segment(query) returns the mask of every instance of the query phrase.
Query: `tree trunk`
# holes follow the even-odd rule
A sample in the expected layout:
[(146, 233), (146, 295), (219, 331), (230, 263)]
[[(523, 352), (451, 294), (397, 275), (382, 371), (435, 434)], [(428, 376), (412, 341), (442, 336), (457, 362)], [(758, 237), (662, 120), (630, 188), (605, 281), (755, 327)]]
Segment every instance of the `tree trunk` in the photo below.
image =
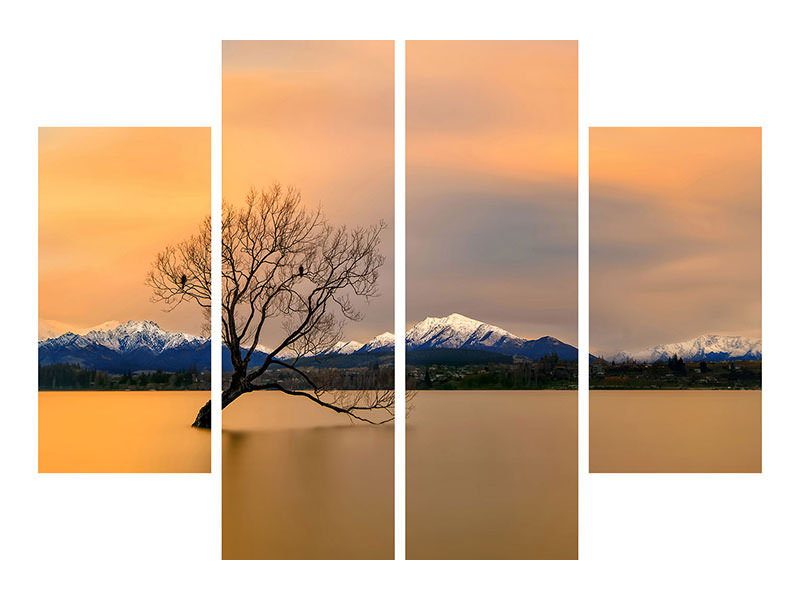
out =
[(229, 387), (227, 390), (223, 391), (222, 396), (221, 408), (224, 409), (230, 404), (237, 398), (245, 392), (245, 391), (239, 388), (234, 389), (233, 387)]
[(199, 411), (193, 424), (191, 425), (194, 427), (210, 429), (211, 427), (211, 400), (209, 400)]
[[(209, 400), (199, 411), (193, 424), (191, 425), (194, 427), (210, 429), (211, 427), (211, 401)], [(235, 389), (230, 388), (222, 392), (222, 410), (237, 398), (245, 392), (239, 388)]]

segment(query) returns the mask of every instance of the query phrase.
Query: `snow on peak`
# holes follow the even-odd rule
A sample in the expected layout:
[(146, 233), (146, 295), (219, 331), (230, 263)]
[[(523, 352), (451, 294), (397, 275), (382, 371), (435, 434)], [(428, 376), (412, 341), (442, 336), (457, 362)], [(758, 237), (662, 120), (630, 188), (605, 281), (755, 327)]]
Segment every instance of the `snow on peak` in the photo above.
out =
[[(335, 344), (327, 351), (320, 354), (343, 355), (348, 355), (356, 353), (364, 353), (379, 350), (390, 350), (394, 348), (395, 336), (390, 332), (384, 332), (366, 343), (365, 344), (358, 341), (340, 341)], [(284, 356), (278, 355), (278, 359), (285, 358), (296, 358), (296, 354), (288, 350), (284, 352)], [(264, 352), (269, 353), (268, 349), (260, 345), (258, 349)]]
[(434, 347), (443, 348), (457, 348), (473, 346), (493, 347), (503, 344), (516, 344), (521, 345), (526, 341), (499, 327), (481, 322), (457, 313), (453, 313), (445, 317), (428, 317), (409, 330), (406, 335), (406, 343), (409, 349)]
[(681, 358), (691, 360), (719, 360), (760, 359), (762, 355), (762, 347), (760, 339), (741, 336), (727, 336), (715, 334), (704, 334), (693, 339), (680, 342), (658, 345), (631, 352), (619, 352), (608, 359), (618, 361), (633, 360), (641, 362), (654, 362), (667, 359), (675, 355)]
[(131, 321), (122, 324), (115, 322), (106, 322), (82, 334), (74, 332), (67, 332), (57, 337), (40, 341), (39, 345), (85, 347), (91, 345), (96, 345), (120, 352), (127, 352), (142, 348), (146, 348), (157, 354), (169, 349), (187, 344), (193, 346), (200, 345), (208, 341), (204, 338), (188, 334), (169, 332), (162, 329), (153, 321)]
[(357, 351), (362, 348), (364, 344), (360, 342), (356, 341), (347, 341), (349, 342), (340, 341), (334, 345), (330, 352), (331, 354), (335, 354), (348, 355), (353, 353)]
[(394, 334), (390, 332), (384, 332), (371, 340), (359, 348), (358, 352), (362, 353), (377, 350), (386, 350), (394, 348), (395, 338)]

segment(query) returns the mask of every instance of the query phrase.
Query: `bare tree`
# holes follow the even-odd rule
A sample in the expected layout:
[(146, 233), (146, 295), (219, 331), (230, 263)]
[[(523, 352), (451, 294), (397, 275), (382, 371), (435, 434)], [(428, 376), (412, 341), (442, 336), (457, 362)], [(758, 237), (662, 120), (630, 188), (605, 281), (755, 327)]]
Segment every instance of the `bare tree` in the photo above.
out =
[[(351, 301), (354, 296), (369, 299), (377, 294), (377, 278), (385, 259), (379, 252), (380, 236), (386, 225), (382, 222), (367, 228), (331, 227), (320, 211), (304, 209), (299, 192), (276, 185), (267, 191), (251, 191), (241, 208), (224, 202), (222, 220), (222, 340), (230, 353), (233, 372), (221, 398), (223, 410), (241, 395), (258, 390), (272, 390), (309, 399), (319, 405), (361, 421), (378, 424), (394, 418), (394, 394), (392, 390), (336, 391), (333, 379), (302, 366), (302, 359), (328, 353), (341, 338), (343, 324), (363, 318)], [(169, 246), (157, 256), (147, 280), (153, 291), (153, 301), (164, 301), (172, 308), (184, 301), (194, 301), (206, 311), (210, 308), (210, 219), (205, 219), (200, 233), (176, 246)], [(293, 390), (265, 375), (270, 367), (286, 369), (297, 375), (304, 385)], [(211, 411), (210, 401), (199, 412), (194, 426), (210, 427)]]

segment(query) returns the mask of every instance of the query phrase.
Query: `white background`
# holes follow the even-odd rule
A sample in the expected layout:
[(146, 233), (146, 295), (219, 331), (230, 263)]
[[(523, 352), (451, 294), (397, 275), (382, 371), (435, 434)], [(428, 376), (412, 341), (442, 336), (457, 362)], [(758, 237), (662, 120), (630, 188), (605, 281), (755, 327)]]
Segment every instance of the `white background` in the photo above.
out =
[[(141, 598), (270, 595), (274, 597), (462, 597), (507, 596), (648, 598), (701, 597), (797, 597), (798, 521), (798, 404), (797, 360), (798, 316), (798, 67), (797, 18), (788, 3), (680, 2), (511, 3), (507, 2), (339, 2), (324, 3), (81, 2), (5, 4), (0, 19), (0, 120), (3, 282), (2, 365), (5, 371), (3, 402), (0, 587), (7, 597)], [(37, 127), (41, 125), (212, 125), (213, 201), (220, 206), (220, 39), (330, 39), (578, 39), (580, 43), (580, 278), (580, 345), (588, 347), (587, 146), (589, 125), (763, 125), (763, 338), (764, 342), (763, 475), (588, 475), (588, 396), (580, 394), (580, 560), (558, 562), (237, 562), (220, 560), (219, 430), (214, 430), (214, 475), (36, 475)], [(403, 327), (402, 223), (397, 219), (397, 322)], [(402, 151), (397, 155), (398, 179), (404, 171)], [(399, 179), (396, 198), (402, 203), (403, 187)]]

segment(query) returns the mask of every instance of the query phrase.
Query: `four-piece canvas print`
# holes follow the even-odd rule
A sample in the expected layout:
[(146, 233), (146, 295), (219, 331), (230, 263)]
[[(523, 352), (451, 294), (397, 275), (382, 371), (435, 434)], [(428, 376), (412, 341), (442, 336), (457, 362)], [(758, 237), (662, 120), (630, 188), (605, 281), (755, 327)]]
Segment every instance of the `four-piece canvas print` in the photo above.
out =
[[(405, 546), (407, 559), (578, 559), (578, 371), (586, 359), (589, 373), (589, 472), (594, 473), (759, 473), (761, 467), (761, 129), (757, 127), (590, 127), (589, 134), (589, 348), (578, 347), (578, 43), (574, 41), (414, 41), (405, 43), (405, 131), (395, 131), (395, 45), (394, 41), (231, 41), (222, 43), (222, 208), (211, 208), (211, 129), (207, 127), (44, 127), (39, 129), (38, 467), (40, 473), (210, 473), (212, 428), (221, 427), (222, 559), (390, 559), (395, 558), (395, 202), (405, 201), (405, 399), (396, 406), (405, 416)], [(395, 136), (405, 136), (405, 174), (395, 172)], [(395, 177), (405, 178), (406, 198), (395, 198)], [(212, 346), (220, 350), (222, 372), (212, 372)], [(212, 379), (221, 385), (221, 396), (212, 400)]]

